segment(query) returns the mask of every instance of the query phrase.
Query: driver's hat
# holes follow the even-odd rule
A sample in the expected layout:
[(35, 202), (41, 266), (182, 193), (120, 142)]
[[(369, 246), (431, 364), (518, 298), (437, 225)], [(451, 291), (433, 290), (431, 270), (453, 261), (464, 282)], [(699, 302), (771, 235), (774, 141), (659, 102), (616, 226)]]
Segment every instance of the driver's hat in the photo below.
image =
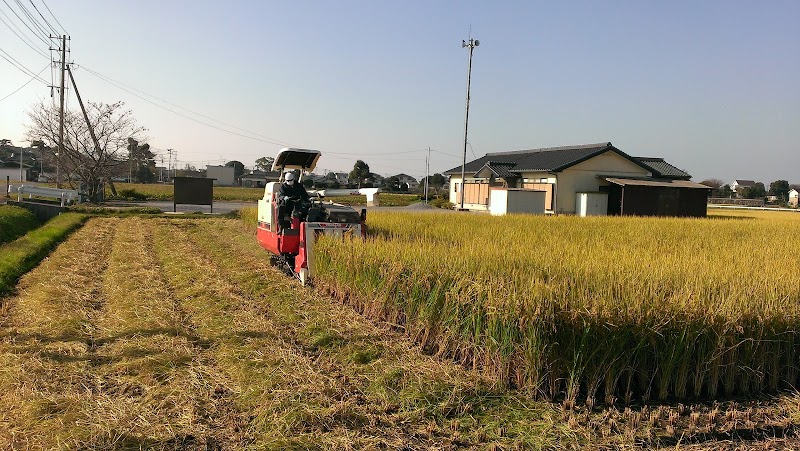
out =
[(295, 180), (296, 177), (294, 172), (292, 171), (288, 171), (285, 175), (285, 180), (287, 181), (291, 181)]

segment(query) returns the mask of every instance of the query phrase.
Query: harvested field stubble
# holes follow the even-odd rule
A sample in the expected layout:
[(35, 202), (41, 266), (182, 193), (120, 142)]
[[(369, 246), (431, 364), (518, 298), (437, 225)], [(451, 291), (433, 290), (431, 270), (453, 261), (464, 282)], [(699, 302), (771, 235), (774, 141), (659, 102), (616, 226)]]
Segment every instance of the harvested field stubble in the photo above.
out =
[[(316, 249), (317, 281), (370, 316), (397, 323), (432, 352), (451, 357), (477, 369), (500, 384), (524, 388), (536, 397), (563, 401), (565, 405), (607, 403), (746, 395), (797, 386), (800, 332), (800, 253), (769, 238), (798, 227), (797, 219), (749, 220), (542, 217), (436, 216), (377, 211), (369, 217), (370, 237), (367, 241), (318, 240)], [(726, 267), (732, 256), (746, 256), (749, 261), (770, 262), (769, 268), (744, 274)]]

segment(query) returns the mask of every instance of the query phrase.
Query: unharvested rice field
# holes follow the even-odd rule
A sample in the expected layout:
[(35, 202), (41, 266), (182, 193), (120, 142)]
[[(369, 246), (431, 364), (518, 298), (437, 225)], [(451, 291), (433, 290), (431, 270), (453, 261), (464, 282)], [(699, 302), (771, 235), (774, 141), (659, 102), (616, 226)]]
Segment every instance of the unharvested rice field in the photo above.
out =
[(703, 219), (597, 217), (593, 218), (467, 215), (424, 215), (396, 212), (376, 212), (369, 217), (370, 238), (364, 241), (321, 240), (316, 247), (318, 283), (368, 316), (396, 324), (428, 351), (462, 362), (502, 386), (522, 389), (534, 398), (562, 402), (569, 407), (581, 402), (587, 405), (717, 399), (777, 392), (797, 386), (800, 338), (800, 257), (796, 245), (782, 238), (799, 229), (800, 216), (792, 214), (772, 216), (762, 213), (750, 218), (739, 213)]
[[(573, 406), (534, 399), (529, 390), (509, 388), (478, 364), (443, 346), (430, 346), (421, 329), (410, 335), (411, 315), (403, 321), (380, 321), (378, 312), (362, 307), (365, 315), (314, 288), (302, 287), (269, 264), (268, 256), (239, 221), (227, 219), (188, 219), (128, 216), (92, 218), (16, 284), (15, 291), (0, 300), (0, 449), (560, 449), (679, 448), (683, 449), (788, 448), (800, 446), (795, 429), (800, 422), (800, 398), (789, 392), (755, 400), (731, 399), (705, 403), (643, 403), (589, 408), (583, 403)], [(374, 245), (392, 239), (391, 214), (372, 214)], [(445, 220), (449, 215), (419, 215), (412, 218), (421, 228), (429, 216)], [(349, 303), (365, 306), (352, 285)], [(360, 243), (346, 243), (357, 253)]]
[[(170, 184), (150, 184), (116, 183), (115, 187), (119, 193), (124, 190), (132, 190), (143, 195), (149, 200), (173, 200), (174, 186)], [(262, 198), (264, 194), (264, 188), (233, 187), (217, 186), (214, 190), (214, 200), (221, 201), (247, 201), (254, 202)], [(415, 194), (383, 193), (379, 197), (383, 206), (406, 206), (419, 200), (419, 196)], [(364, 205), (366, 201), (366, 196), (345, 196), (336, 198), (337, 202), (349, 205)], [(107, 198), (112, 198), (112, 193), (107, 185), (105, 194)]]

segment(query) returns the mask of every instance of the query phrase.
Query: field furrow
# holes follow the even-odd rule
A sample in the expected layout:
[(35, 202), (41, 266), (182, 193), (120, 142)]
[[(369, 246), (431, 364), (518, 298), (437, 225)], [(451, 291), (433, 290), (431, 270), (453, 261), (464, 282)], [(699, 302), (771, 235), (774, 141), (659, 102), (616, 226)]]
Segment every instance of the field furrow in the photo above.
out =
[[(221, 343), (213, 350), (234, 384), (238, 405), (251, 412), (250, 430), (257, 443), (274, 447), (320, 446), (324, 448), (357, 447), (381, 445), (395, 447), (414, 442), (429, 445), (451, 442), (452, 438), (419, 433), (394, 426), (399, 421), (385, 411), (398, 409), (384, 398), (370, 393), (370, 380), (352, 370), (353, 364), (365, 366), (381, 358), (385, 348), (386, 337), (354, 317), (334, 324), (315, 315), (317, 306), (306, 308), (312, 293), (299, 289), (280, 272), (245, 257), (243, 261), (228, 250), (226, 258), (219, 255), (218, 230), (209, 230), (203, 220), (196, 223), (181, 223), (160, 229), (165, 243), (181, 243), (180, 251), (164, 254), (166, 272), (175, 283), (176, 294), (186, 293), (187, 310), (199, 318), (205, 318), (203, 332), (198, 327), (198, 333), (211, 341)], [(224, 325), (214, 328), (214, 319)], [(404, 373), (395, 373), (394, 377), (404, 378)], [(184, 255), (181, 259), (169, 258), (175, 255)], [(423, 373), (412, 377), (426, 377)]]

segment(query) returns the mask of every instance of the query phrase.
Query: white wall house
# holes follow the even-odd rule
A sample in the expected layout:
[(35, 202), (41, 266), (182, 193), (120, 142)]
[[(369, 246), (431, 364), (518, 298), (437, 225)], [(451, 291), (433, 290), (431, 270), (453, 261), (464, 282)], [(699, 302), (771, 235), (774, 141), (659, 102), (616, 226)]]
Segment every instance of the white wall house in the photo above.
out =
[(214, 185), (227, 186), (233, 186), (237, 185), (235, 177), (235, 170), (233, 167), (208, 165), (206, 171), (206, 178), (214, 178)]
[(8, 177), (10, 181), (28, 181), (28, 168), (23, 166), (22, 175), (22, 180), (20, 180), (20, 171), (19, 167), (0, 167), (0, 183), (5, 183)]
[[(709, 188), (689, 181), (690, 175), (660, 158), (632, 157), (618, 149), (609, 142), (593, 144), (490, 153), (464, 165), (465, 180), (462, 185), (460, 166), (444, 172), (450, 176), (450, 202), (460, 209), (464, 190), (464, 210), (491, 211), (492, 189), (510, 188), (545, 191), (545, 209), (547, 213), (576, 214), (576, 194), (601, 192), (609, 195), (608, 214), (660, 214), (686, 216), (705, 215), (706, 198)], [(629, 202), (623, 206), (626, 193)], [(671, 202), (670, 206), (658, 203)], [(682, 208), (690, 203), (692, 208)]]
[(408, 185), (409, 190), (415, 190), (419, 187), (419, 183), (416, 178), (406, 174), (402, 173), (394, 176), (394, 177), (398, 177), (401, 187), (403, 183)]
[(794, 208), (797, 208), (799, 203), (798, 194), (799, 196), (798, 190), (794, 189), (793, 189), (789, 191), (788, 196), (788, 205)]
[(751, 180), (740, 179), (736, 179), (729, 185), (731, 189), (739, 198), (743, 189), (753, 187), (756, 183), (755, 181)]

